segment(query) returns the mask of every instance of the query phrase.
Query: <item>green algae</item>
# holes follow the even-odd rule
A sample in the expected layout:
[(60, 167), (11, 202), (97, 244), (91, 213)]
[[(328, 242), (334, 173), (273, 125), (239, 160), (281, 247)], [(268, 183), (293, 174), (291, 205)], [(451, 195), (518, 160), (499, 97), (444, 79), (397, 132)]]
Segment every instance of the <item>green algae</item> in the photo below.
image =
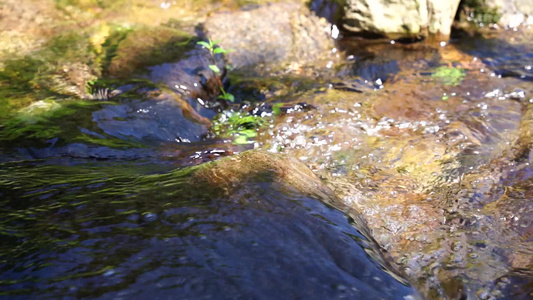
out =
[(144, 27), (133, 28), (116, 25), (104, 25), (96, 27), (62, 33), (54, 36), (45, 43), (42, 48), (27, 56), (4, 59), (0, 64), (0, 108), (0, 120), (6, 120), (10, 117), (15, 115), (18, 110), (29, 105), (34, 102), (48, 98), (66, 99), (71, 97), (84, 98), (90, 97), (95, 91), (92, 87), (96, 81), (100, 84), (94, 87), (107, 87), (101, 84), (109, 76), (124, 78), (144, 71), (145, 67), (179, 59), (187, 51), (193, 47), (194, 43), (189, 35), (179, 30), (166, 27), (156, 27), (152, 28)]
[(0, 107), (3, 107), (0, 111), (0, 120), (6, 119), (19, 109), (26, 106), (32, 102), (35, 98), (39, 98), (49, 96), (49, 92), (38, 89), (37, 74), (41, 70), (43, 63), (42, 61), (28, 57), (16, 59), (5, 62), (3, 67), (0, 71)]
[(192, 37), (188, 34), (182, 31), (167, 27), (159, 27), (153, 28), (143, 27), (131, 31), (116, 45), (116, 49), (110, 50), (114, 52), (114, 58), (109, 52), (106, 56), (109, 60), (109, 66), (106, 70), (107, 74), (114, 77), (125, 77), (130, 76), (134, 73), (144, 70), (146, 66), (151, 66), (167, 62), (175, 61), (182, 57), (186, 52), (194, 47), (194, 42)]
[(464, 79), (466, 75), (466, 73), (464, 69), (448, 67), (446, 66), (441, 66), (434, 71), (436, 72), (432, 74), (432, 77), (436, 78), (443, 82), (446, 85), (452, 86), (456, 86), (460, 84)]
[(58, 35), (46, 42), (43, 48), (29, 56), (11, 58), (3, 61), (0, 70), (0, 106), (4, 108), (0, 114), (0, 119), (5, 119), (11, 116), (19, 109), (33, 102), (51, 97), (65, 98), (80, 95), (76, 90), (77, 85), (84, 86), (87, 79), (94, 78), (99, 74), (99, 68), (96, 63), (96, 56), (86, 34), (73, 33)]
[(109, 68), (112, 60), (117, 54), (118, 47), (121, 42), (126, 38), (128, 34), (132, 32), (133, 28), (116, 25), (110, 32), (105, 35), (105, 41), (101, 44), (103, 54), (102, 59), (102, 67), (103, 73), (108, 73)]
[[(106, 102), (81, 101), (72, 99), (68, 101), (57, 102), (52, 99), (39, 101), (20, 111), (17, 115), (6, 122), (0, 132), (0, 140), (1, 148), (32, 147), (43, 147), (48, 146), (52, 143), (56, 146), (63, 146), (69, 143), (76, 142), (81, 142), (93, 145), (106, 146), (112, 148), (116, 148), (133, 147), (138, 148), (143, 147), (140, 143), (116, 138), (107, 135), (92, 121), (92, 112), (112, 103)], [(84, 132), (79, 128), (83, 128), (91, 133)]]

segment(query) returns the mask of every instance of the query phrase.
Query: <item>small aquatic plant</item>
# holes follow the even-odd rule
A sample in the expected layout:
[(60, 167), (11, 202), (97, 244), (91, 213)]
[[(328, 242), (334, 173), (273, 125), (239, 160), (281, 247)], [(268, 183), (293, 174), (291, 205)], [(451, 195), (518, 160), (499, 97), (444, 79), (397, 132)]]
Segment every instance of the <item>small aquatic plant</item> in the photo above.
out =
[(464, 69), (449, 67), (445, 66), (441, 66), (434, 71), (436, 72), (432, 74), (432, 77), (439, 79), (446, 85), (456, 86), (460, 84), (463, 80), (466, 74), (464, 70)]
[(220, 78), (221, 74), (221, 70), (217, 65), (215, 54), (225, 54), (229, 52), (218, 45), (219, 41), (213, 41), (208, 38), (208, 42), (202, 41), (196, 43), (206, 48), (210, 52), (212, 64), (209, 65), (209, 67), (213, 72), (219, 84), (220, 88), (222, 94), (218, 96), (218, 98), (227, 101), (234, 102), (235, 98), (233, 94), (226, 92), (226, 91)]
[(257, 136), (257, 130), (267, 122), (265, 118), (253, 115), (249, 115), (239, 112), (225, 112), (217, 116), (214, 121), (212, 128), (213, 133), (218, 136), (224, 138), (234, 137), (234, 143), (239, 145), (244, 144), (248, 144), (250, 140)]

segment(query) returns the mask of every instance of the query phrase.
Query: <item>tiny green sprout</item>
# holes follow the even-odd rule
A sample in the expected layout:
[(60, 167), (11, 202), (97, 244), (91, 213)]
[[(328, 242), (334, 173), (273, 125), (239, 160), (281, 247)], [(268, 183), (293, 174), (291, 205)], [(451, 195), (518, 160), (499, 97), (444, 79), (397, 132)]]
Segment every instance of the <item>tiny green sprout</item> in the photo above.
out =
[(217, 98), (232, 102), (236, 101), (235, 100), (234, 95), (225, 91), (223, 87), (219, 88), (221, 89), (222, 95), (218, 95), (220, 96)]
[(218, 66), (214, 65), (209, 65), (209, 68), (214, 72), (217, 74), (220, 74), (220, 68), (219, 70)]
[(244, 114), (240, 112), (225, 112), (216, 116), (213, 121), (213, 125), (211, 129), (216, 136), (223, 138), (227, 138), (231, 137), (233, 139), (233, 143), (239, 145), (248, 144), (252, 143), (254, 138), (258, 137), (258, 129), (267, 124), (269, 122), (265, 118), (258, 116)]
[(283, 103), (277, 103), (272, 106), (272, 111), (275, 117), (276, 116), (280, 116), (281, 114), (281, 108), (283, 105)]
[(211, 50), (211, 44), (204, 41), (200, 41), (196, 43), (200, 45), (201, 45), (209, 50)]
[(219, 47), (213, 50), (214, 55), (215, 54), (224, 54), (228, 53), (228, 51), (220, 47)]
[(211, 56), (212, 63), (208, 66), (211, 71), (213, 71), (218, 82), (222, 93), (218, 98), (224, 100), (232, 102), (236, 101), (235, 100), (235, 96), (230, 93), (226, 92), (223, 86), (223, 84), (219, 76), (221, 74), (221, 70), (217, 65), (215, 54), (225, 54), (230, 51), (224, 49), (218, 45), (219, 40), (213, 41), (209, 38), (208, 41), (198, 41), (197, 44), (202, 46), (208, 50)]

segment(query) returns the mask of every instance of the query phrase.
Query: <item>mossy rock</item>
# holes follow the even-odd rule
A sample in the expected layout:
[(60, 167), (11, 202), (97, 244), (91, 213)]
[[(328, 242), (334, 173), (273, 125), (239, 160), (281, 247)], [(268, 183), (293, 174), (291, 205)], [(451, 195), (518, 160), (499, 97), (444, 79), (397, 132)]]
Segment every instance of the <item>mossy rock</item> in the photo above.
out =
[[(43, 48), (27, 56), (21, 57), (13, 57), (4, 61), (0, 67), (0, 98), (3, 105), (13, 106), (16, 110), (22, 106), (16, 99), (33, 98), (39, 100), (49, 97), (67, 97), (71, 96), (84, 97), (86, 83), (98, 77), (101, 72), (99, 56), (90, 40), (90, 32), (68, 32), (54, 37), (44, 43)], [(8, 109), (1, 116), (7, 115), (12, 110)]]
[(186, 51), (192, 49), (194, 43), (191, 36), (186, 33), (176, 29), (165, 27), (156, 27), (152, 28), (144, 27), (132, 31), (117, 45), (115, 55), (110, 61), (109, 66), (105, 71), (106, 75), (121, 78), (127, 77), (134, 73), (144, 72), (146, 67), (177, 60), (184, 55)]

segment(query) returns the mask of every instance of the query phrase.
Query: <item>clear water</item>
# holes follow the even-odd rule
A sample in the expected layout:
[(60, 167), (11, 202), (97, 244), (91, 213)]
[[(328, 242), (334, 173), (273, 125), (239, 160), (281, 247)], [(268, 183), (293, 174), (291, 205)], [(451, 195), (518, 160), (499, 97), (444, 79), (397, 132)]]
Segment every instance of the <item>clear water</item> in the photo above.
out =
[[(501, 32), (486, 37), (456, 36), (445, 47), (347, 39), (338, 43), (339, 58), (330, 69), (310, 68), (317, 76), (295, 75), (229, 79), (229, 89), (239, 100), (258, 99), (265, 102), (230, 107), (202, 105), (193, 96), (186, 102), (200, 114), (188, 116), (177, 99), (146, 96), (155, 89), (177, 92), (176, 81), (193, 84), (197, 62), (207, 63), (196, 49), (190, 59), (153, 66), (144, 75), (112, 85), (122, 93), (108, 100), (83, 100), (57, 92), (50, 93), (34, 88), (42, 62), (26, 57), (4, 63), (0, 81), (0, 295), (7, 298), (148, 298), (219, 299), (308, 298), (403, 299), (418, 292), (427, 298), (529, 299), (532, 294), (532, 165), (533, 89), (531, 85), (533, 58), (532, 32)], [(239, 177), (230, 193), (222, 189), (219, 182), (197, 181), (198, 165), (252, 149), (282, 153), (300, 160), (311, 169), (338, 195), (337, 203), (328, 202), (320, 195), (305, 193), (268, 172), (253, 178)], [(216, 135), (200, 118), (212, 118), (222, 110), (239, 110), (243, 115), (267, 113), (268, 117), (257, 136), (244, 143)], [(136, 11), (157, 16), (174, 12), (158, 7)], [(71, 11), (78, 18), (84, 18), (83, 10)], [(197, 14), (205, 14), (206, 4), (202, 2)], [(192, 8), (184, 8), (181, 17), (185, 18)], [(329, 7), (325, 15), (332, 15), (336, 7)], [(154, 18), (134, 16), (140, 22)], [(280, 113), (273, 112), (277, 103), (281, 103)]]
[(69, 159), (43, 162), (31, 161), (3, 163), (0, 173), (1, 208), (0, 293), (6, 296), (49, 298), (93, 297), (100, 298), (144, 298), (148, 297), (189, 299), (282, 298), (333, 298), (342, 297), (376, 299), (400, 299), (415, 292), (391, 275), (371, 256), (378, 257), (374, 245), (359, 233), (353, 220), (337, 210), (288, 186), (273, 182), (269, 176), (257, 178), (225, 197), (221, 191), (201, 183), (196, 185), (189, 180), (196, 169), (178, 169), (146, 162), (90, 162)]

